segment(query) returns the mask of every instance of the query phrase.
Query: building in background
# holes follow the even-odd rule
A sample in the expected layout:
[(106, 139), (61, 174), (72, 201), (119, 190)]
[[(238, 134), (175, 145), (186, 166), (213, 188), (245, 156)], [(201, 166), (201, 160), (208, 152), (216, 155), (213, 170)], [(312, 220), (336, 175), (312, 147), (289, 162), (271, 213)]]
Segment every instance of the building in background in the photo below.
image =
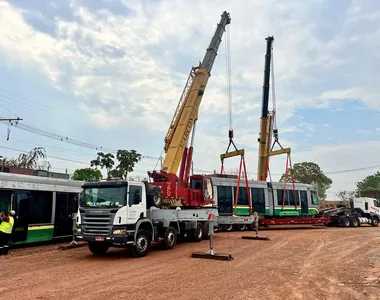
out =
[(21, 168), (16, 166), (0, 165), (0, 172), (16, 174), (29, 175), (33, 175), (33, 169), (23, 168)]
[(37, 176), (44, 177), (48, 177), (62, 179), (70, 179), (70, 175), (66, 173), (50, 172), (51, 171), (41, 170), (34, 170), (32, 175)]

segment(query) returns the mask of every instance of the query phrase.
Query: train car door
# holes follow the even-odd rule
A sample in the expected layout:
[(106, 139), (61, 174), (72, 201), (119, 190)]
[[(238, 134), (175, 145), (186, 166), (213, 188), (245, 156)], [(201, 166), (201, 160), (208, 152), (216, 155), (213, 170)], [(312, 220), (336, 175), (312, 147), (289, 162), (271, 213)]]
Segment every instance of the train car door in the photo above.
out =
[(232, 209), (233, 205), (233, 201), (232, 188), (229, 186), (217, 186), (217, 195), (218, 211), (220, 215), (232, 215), (233, 210)]
[(307, 191), (302, 191), (301, 189), (300, 193), (301, 201), (301, 210), (302, 214), (308, 214), (308, 202)]
[(14, 226), (11, 238), (11, 242), (16, 242), (23, 241), (27, 240), (28, 232), (29, 219), (30, 205), (31, 200), (32, 201), (33, 197), (30, 191), (16, 190), (14, 193), (13, 198), (12, 209), (14, 209), (16, 213), (16, 216), (14, 220)]
[(53, 237), (59, 237), (72, 235), (72, 227), (73, 225), (72, 214), (77, 212), (78, 202), (78, 198), (77, 194), (73, 193), (69, 193), (57, 192), (56, 195), (56, 208), (55, 213), (54, 232)]

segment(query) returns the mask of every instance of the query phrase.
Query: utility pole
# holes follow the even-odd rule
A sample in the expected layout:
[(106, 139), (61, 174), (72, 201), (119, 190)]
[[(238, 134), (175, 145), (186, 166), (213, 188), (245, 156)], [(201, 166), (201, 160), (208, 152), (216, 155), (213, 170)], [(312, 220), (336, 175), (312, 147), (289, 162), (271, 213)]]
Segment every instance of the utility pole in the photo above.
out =
[(24, 119), (18, 118), (0, 118), (0, 121), (10, 121), (8, 122), (13, 121), (20, 121)]
[[(15, 121), (17, 122), (22, 120), (24, 120), (18, 117), (16, 118), (0, 118), (0, 121), (8, 121), (10, 123), (11, 121)], [(8, 140), (9, 140), (10, 132), (10, 128), (8, 124), (7, 139)]]

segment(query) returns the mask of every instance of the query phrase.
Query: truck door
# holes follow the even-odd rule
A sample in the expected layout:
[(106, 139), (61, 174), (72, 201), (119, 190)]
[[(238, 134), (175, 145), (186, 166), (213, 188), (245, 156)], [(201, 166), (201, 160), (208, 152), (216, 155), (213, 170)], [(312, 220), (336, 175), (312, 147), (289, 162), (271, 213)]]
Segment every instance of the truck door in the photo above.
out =
[(131, 184), (129, 185), (128, 186), (128, 223), (135, 223), (140, 217), (144, 216), (145, 206), (145, 204), (142, 198), (142, 186), (140, 186)]

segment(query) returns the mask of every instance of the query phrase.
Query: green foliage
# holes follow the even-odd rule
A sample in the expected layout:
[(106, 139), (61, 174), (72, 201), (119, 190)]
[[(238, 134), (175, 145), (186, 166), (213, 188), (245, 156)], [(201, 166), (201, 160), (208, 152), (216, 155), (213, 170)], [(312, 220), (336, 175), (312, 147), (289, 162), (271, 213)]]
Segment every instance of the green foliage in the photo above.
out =
[(90, 166), (93, 167), (94, 165), (96, 170), (99, 166), (101, 169), (106, 168), (107, 172), (107, 178), (110, 178), (110, 172), (115, 163), (113, 159), (114, 159), (114, 155), (110, 153), (105, 154), (102, 152), (98, 152), (97, 155), (98, 155), (96, 159), (92, 160), (91, 159)]
[(117, 151), (116, 158), (119, 164), (113, 169), (115, 162), (114, 160), (115, 156), (110, 153), (105, 154), (102, 152), (98, 152), (98, 157), (90, 162), (91, 167), (95, 166), (95, 170), (99, 166), (101, 169), (106, 168), (107, 172), (107, 178), (124, 179), (126, 180), (129, 172), (132, 172), (137, 162), (141, 161), (141, 155), (135, 150), (121, 150), (121, 149)]
[(376, 172), (375, 174), (371, 175), (368, 176), (361, 181), (357, 183), (357, 189), (360, 191), (379, 191), (380, 189), (380, 172)]
[[(301, 183), (312, 184), (317, 186), (317, 190), (318, 194), (320, 200), (325, 200), (326, 196), (326, 192), (330, 187), (333, 181), (325, 175), (321, 169), (318, 164), (311, 162), (303, 162), (294, 164), (293, 169), (288, 169), (287, 182), (291, 182), (292, 175), (293, 173), (295, 182)], [(281, 177), (280, 181), (284, 181), (285, 173)]]
[(118, 150), (116, 155), (117, 159), (119, 162), (118, 166), (116, 168), (121, 176), (122, 178), (126, 179), (129, 172), (132, 172), (135, 165), (135, 164), (141, 160), (141, 154), (138, 153), (134, 150), (129, 150), (131, 151), (125, 150)]
[(1, 164), (11, 166), (22, 168), (34, 169), (47, 170), (52, 166), (50, 164), (47, 160), (46, 162), (47, 156), (45, 148), (41, 147), (37, 147), (29, 151), (29, 153), (23, 153), (18, 156), (18, 158), (2, 158), (1, 163)]
[(81, 169), (76, 169), (72, 177), (73, 180), (77, 180), (81, 181), (92, 182), (100, 181), (102, 178), (103, 177), (101, 172), (99, 171), (101, 170), (95, 170), (91, 168), (83, 168)]

